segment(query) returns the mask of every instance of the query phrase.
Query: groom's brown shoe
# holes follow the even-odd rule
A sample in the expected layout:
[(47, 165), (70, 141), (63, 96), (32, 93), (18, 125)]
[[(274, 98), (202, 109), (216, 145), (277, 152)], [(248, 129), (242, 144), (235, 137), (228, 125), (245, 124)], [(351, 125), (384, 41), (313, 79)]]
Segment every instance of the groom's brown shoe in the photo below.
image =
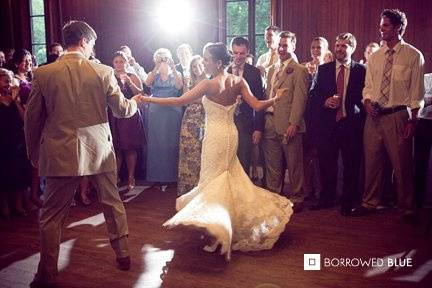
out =
[(118, 269), (123, 270), (121, 271), (126, 271), (130, 270), (131, 264), (130, 257), (128, 256), (124, 257), (118, 258), (116, 260)]

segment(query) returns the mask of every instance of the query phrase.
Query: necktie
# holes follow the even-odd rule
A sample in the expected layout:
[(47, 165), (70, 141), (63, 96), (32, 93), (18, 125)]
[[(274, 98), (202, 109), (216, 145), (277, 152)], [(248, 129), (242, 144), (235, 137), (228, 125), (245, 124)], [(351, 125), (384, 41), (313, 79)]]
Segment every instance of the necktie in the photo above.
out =
[(343, 117), (343, 112), (342, 107), (343, 103), (344, 87), (345, 69), (344, 65), (341, 65), (338, 73), (336, 82), (337, 88), (337, 94), (339, 97), (340, 105), (336, 113), (336, 121), (340, 121)]
[[(276, 65), (274, 73), (275, 73), (272, 78), (271, 85), (270, 95), (269, 99), (276, 97), (278, 88), (277, 85), (279, 85), (279, 79), (281, 76), (281, 72), (283, 69), (282, 65), (276, 66), (278, 65)], [(271, 106), (265, 111), (272, 112), (274, 111), (273, 106)]]
[(381, 106), (387, 103), (389, 99), (390, 86), (391, 78), (391, 74), (393, 63), (393, 55), (395, 51), (392, 49), (390, 49), (386, 51), (387, 56), (386, 63), (385, 63), (383, 76), (381, 86), (381, 95), (379, 99), (378, 100), (378, 104)]

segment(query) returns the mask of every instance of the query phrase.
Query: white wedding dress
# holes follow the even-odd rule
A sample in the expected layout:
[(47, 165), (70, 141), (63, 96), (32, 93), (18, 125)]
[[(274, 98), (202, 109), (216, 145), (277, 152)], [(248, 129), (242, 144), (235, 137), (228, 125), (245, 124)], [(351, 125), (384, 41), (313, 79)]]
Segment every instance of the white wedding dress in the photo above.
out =
[(224, 106), (210, 100), (204, 96), (202, 102), (206, 112), (206, 126), (202, 149), (200, 179), (198, 185), (189, 192), (178, 198), (176, 204), (177, 214), (167, 221), (163, 225), (170, 228), (180, 225), (191, 226), (206, 230), (210, 235), (214, 236), (221, 248), (221, 252), (229, 261), (232, 250), (250, 251), (255, 250), (271, 249), (285, 228), (293, 211), (291, 201), (284, 197), (254, 185), (244, 171), (237, 157), (238, 133), (233, 118), (237, 103), (229, 106)]

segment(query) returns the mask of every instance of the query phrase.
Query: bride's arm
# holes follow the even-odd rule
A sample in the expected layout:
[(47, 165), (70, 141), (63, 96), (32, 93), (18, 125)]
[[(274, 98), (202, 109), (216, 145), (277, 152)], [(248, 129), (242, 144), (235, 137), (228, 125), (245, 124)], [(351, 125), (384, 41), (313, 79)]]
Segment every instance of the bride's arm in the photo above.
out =
[(243, 79), (241, 79), (240, 86), (240, 90), (243, 98), (254, 110), (259, 111), (263, 110), (275, 104), (276, 98), (265, 100), (258, 100), (252, 93), (247, 82)]
[(207, 94), (209, 80), (206, 79), (199, 82), (197, 86), (182, 95), (183, 96), (177, 97), (162, 98), (150, 97), (144, 96), (141, 98), (144, 102), (170, 106), (184, 106), (193, 102), (202, 97), (202, 96)]

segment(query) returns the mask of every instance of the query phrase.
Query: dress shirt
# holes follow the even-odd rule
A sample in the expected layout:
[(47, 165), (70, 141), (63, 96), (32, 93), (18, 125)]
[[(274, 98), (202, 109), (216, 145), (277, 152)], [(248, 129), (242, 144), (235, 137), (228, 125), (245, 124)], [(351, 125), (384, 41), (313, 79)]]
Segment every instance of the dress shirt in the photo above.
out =
[(232, 74), (242, 77), (243, 77), (244, 67), (245, 63), (241, 64), (240, 66), (236, 66), (234, 63), (231, 68), (232, 70)]
[[(391, 77), (389, 97), (389, 101), (382, 106), (388, 108), (405, 105), (413, 109), (420, 108), (421, 101), (424, 96), (424, 58), (421, 52), (411, 45), (402, 40), (392, 49), (396, 52), (393, 55), (393, 63)], [(363, 90), (363, 103), (367, 98), (376, 103), (381, 96), (381, 85), (383, 78), (384, 69), (387, 57), (386, 52), (390, 48), (384, 46), (370, 56), (366, 73), (365, 86)]]

